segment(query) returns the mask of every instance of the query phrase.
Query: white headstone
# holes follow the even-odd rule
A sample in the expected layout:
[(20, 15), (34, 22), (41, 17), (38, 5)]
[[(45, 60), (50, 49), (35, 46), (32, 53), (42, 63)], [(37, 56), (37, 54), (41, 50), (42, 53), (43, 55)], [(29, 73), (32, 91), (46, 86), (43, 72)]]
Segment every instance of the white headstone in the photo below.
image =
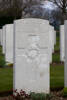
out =
[(55, 34), (54, 27), (52, 27), (53, 37), (52, 35), (53, 39), (53, 52), (54, 54), (54, 50), (55, 40)]
[(5, 60), (9, 63), (13, 63), (13, 24), (9, 24), (5, 26), (6, 28), (6, 47)]
[(49, 74), (50, 76), (49, 68), (50, 70), (49, 61), (49, 51), (50, 53), (49, 48), (49, 28), (48, 21), (47, 21), (40, 19), (35, 19), (31, 18), (29, 19), (24, 19), (18, 20), (14, 22), (14, 89), (17, 89), (19, 91), (22, 89), (28, 93), (30, 92), (43, 93), (41, 92), (48, 93), (49, 93), (50, 87), (50, 79)]
[(3, 30), (1, 28), (1, 47), (3, 44)]
[(49, 30), (50, 38), (50, 43), (51, 41), (50, 45), (51, 43), (52, 53), (54, 53), (54, 29), (51, 25), (50, 28), (50, 32)]
[(2, 29), (0, 29), (0, 45), (2, 45)]
[(52, 64), (52, 58), (53, 46), (53, 41), (52, 37), (53, 33), (52, 30), (52, 26), (49, 26), (49, 35), (50, 41), (49, 39), (50, 44), (50, 48), (51, 54), (51, 61), (50, 61)]
[(6, 40), (5, 36), (6, 38), (6, 33), (5, 26), (3, 26), (3, 54), (5, 54), (6, 49), (5, 51), (6, 47)]
[(65, 21), (64, 28), (65, 40), (64, 45), (65, 43), (65, 60), (64, 63), (65, 61), (64, 68), (64, 85), (67, 89), (67, 21)]
[(60, 28), (60, 61), (64, 61), (65, 55), (65, 50), (64, 43), (65, 45), (64, 41), (65, 42), (64, 29), (64, 25), (61, 25)]
[(56, 45), (56, 31), (54, 29), (54, 45)]

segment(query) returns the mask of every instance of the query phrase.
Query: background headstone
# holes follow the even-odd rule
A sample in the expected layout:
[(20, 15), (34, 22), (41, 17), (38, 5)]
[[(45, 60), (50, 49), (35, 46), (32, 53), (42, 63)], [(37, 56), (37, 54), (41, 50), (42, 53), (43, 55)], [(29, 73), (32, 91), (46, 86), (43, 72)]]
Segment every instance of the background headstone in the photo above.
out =
[(2, 29), (0, 29), (0, 45), (2, 45)]
[(54, 45), (56, 45), (56, 31), (54, 29)]
[(3, 44), (3, 30), (1, 28), (1, 47)]
[(66, 20), (64, 26), (64, 30), (65, 34), (64, 32), (65, 36), (65, 57), (64, 70), (64, 86), (67, 87), (67, 22)]
[(3, 26), (3, 54), (5, 54), (6, 50), (5, 51), (6, 47), (6, 33), (5, 26)]
[(49, 30), (51, 31), (49, 31), (50, 37), (50, 43), (51, 41), (50, 45), (51, 43), (52, 53), (54, 53), (54, 29), (51, 25)]
[(6, 47), (5, 60), (9, 63), (13, 63), (13, 24), (9, 24), (5, 26), (6, 28)]
[(51, 57), (51, 61), (50, 61), (52, 64), (52, 59), (53, 47), (53, 31), (52, 30), (53, 28), (50, 24), (49, 29), (49, 37), (50, 47), (51, 55), (50, 53)]
[(64, 29), (64, 25), (61, 25), (60, 28), (60, 61), (64, 61), (65, 55), (65, 50), (64, 43), (65, 45), (64, 41), (65, 42)]

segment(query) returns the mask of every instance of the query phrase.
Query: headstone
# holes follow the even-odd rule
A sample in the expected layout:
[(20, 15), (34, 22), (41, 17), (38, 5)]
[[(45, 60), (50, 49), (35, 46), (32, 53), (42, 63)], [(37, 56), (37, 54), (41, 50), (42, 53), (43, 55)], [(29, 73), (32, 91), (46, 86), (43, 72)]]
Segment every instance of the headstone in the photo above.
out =
[(6, 47), (6, 40), (5, 36), (6, 38), (6, 33), (5, 26), (3, 26), (3, 54), (5, 54), (6, 49), (5, 51)]
[(5, 60), (9, 63), (13, 63), (13, 24), (9, 24), (5, 26), (6, 28), (6, 47)]
[(52, 37), (53, 39), (52, 35), (53, 37), (52, 26), (50, 24), (49, 29), (49, 36), (50, 40), (49, 38), (50, 45), (51, 57), (51, 61), (50, 61), (52, 64), (52, 59), (53, 47), (53, 41)]
[(52, 35), (53, 39), (53, 52), (54, 54), (54, 50), (55, 40), (55, 34), (54, 27), (52, 27), (53, 37)]
[(54, 29), (54, 45), (56, 45), (56, 31)]
[(49, 44), (51, 44), (52, 52), (53, 54), (54, 52), (54, 29), (51, 25), (50, 28), (50, 32), (49, 30), (50, 38), (51, 43)]
[(65, 61), (64, 66), (64, 85), (67, 89), (67, 19), (64, 24), (64, 28), (65, 40), (65, 60), (64, 63)]
[(3, 36), (2, 29), (0, 29), (1, 37), (1, 47), (3, 43)]
[(2, 29), (0, 29), (0, 45), (3, 45), (1, 44), (2, 34)]
[(32, 92), (39, 93), (49, 93), (50, 89), (50, 79), (49, 74), (50, 76), (49, 68), (50, 70), (49, 61), (49, 51), (50, 53), (49, 48), (49, 28), (48, 21), (46, 21), (42, 19), (36, 19), (30, 18), (28, 19), (24, 19), (18, 20), (14, 22), (14, 91), (16, 88), (19, 92), (22, 89), (28, 93)]
[(65, 42), (64, 29), (64, 25), (61, 25), (60, 28), (60, 61), (64, 61), (65, 55), (65, 50), (64, 43), (65, 45), (64, 41)]

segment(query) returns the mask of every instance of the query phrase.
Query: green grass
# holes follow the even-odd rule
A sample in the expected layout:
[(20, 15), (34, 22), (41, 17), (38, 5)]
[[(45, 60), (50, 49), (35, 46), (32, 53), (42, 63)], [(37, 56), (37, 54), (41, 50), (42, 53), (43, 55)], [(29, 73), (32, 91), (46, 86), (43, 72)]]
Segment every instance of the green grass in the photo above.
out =
[(63, 88), (64, 86), (64, 66), (62, 65), (52, 65), (50, 68), (50, 84), (51, 88)]
[(56, 44), (54, 49), (56, 50), (54, 51), (59, 51), (60, 49), (60, 48), (59, 44), (60, 46), (59, 41), (59, 37), (57, 36), (56, 40)]
[(2, 47), (0, 45), (0, 54), (2, 54)]
[(5, 65), (5, 57), (3, 53), (2, 55), (2, 47), (0, 45), (0, 67), (4, 67)]
[(57, 32), (56, 44), (54, 50), (55, 48), (55, 53), (53, 55), (53, 62), (57, 62), (56, 63), (60, 62), (60, 45), (59, 41), (60, 37), (59, 39), (59, 33)]
[(31, 94), (30, 92), (31, 99), (34, 100), (50, 100), (51, 96), (51, 94), (38, 93), (36, 93), (32, 92)]
[(57, 32), (57, 36), (56, 40), (55, 51), (57, 51), (57, 52), (53, 54), (53, 62), (57, 62), (56, 63), (55, 65), (51, 65), (50, 70), (50, 87), (53, 88), (57, 88), (57, 89), (65, 87), (64, 86), (64, 65), (60, 64), (56, 64), (60, 62), (60, 47), (59, 38), (60, 40), (59, 36), (59, 32)]
[(11, 68), (0, 68), (0, 92), (3, 91), (7, 91), (12, 89), (13, 87), (13, 69)]
[(56, 63), (60, 62), (60, 54), (59, 53), (55, 53), (54, 55), (53, 53), (53, 62), (57, 62)]
[(65, 87), (63, 91), (63, 96), (66, 97), (67, 97), (67, 87)]
[(13, 87), (13, 69), (9, 67), (9, 68), (4, 65), (6, 65), (4, 53), (3, 55), (2, 51), (2, 47), (0, 45), (0, 92), (4, 91), (8, 91), (12, 89)]

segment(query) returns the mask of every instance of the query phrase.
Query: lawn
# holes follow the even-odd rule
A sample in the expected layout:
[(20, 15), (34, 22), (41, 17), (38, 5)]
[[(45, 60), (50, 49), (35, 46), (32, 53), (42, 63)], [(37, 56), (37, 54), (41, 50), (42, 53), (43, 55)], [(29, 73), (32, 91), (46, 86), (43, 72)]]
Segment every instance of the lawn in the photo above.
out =
[(60, 61), (60, 47), (59, 40), (60, 40), (59, 36), (59, 32), (57, 32), (57, 35), (55, 49), (55, 53), (53, 55), (53, 63), (56, 63), (52, 65), (51, 64), (50, 71), (50, 87), (53, 88), (59, 89), (64, 87), (64, 64), (61, 64)]
[(5, 65), (5, 58), (3, 53), (2, 52), (2, 47), (0, 45), (0, 67), (4, 67)]
[(64, 66), (59, 64), (57, 65), (51, 65), (50, 70), (50, 86), (53, 90), (55, 87), (55, 89), (59, 89), (64, 87)]
[(56, 40), (55, 51), (59, 51), (60, 49), (60, 45), (59, 47), (60, 43), (60, 39), (59, 32), (56, 32), (56, 38), (57, 36)]
[[(51, 90), (53, 88), (57, 89), (58, 88), (59, 89), (64, 87), (64, 65), (63, 64), (59, 64), (55, 63), (56, 64), (52, 64), (50, 67), (50, 84)], [(5, 91), (12, 90), (13, 86), (13, 68), (11, 67), (3, 67), (5, 68), (0, 68), (0, 92), (3, 91)], [(1, 66), (5, 65), (4, 56), (2, 53), (2, 49), (0, 46), (0, 66)], [(53, 62), (59, 62), (60, 61), (60, 57), (59, 52), (58, 53), (54, 53), (53, 56)], [(55, 47), (55, 51), (59, 51), (59, 39), (57, 35), (57, 43)]]
[(56, 40), (55, 51), (59, 51), (60, 49), (60, 45), (59, 47), (60, 43), (59, 45), (60, 41), (60, 40), (58, 36), (57, 36)]
[(13, 70), (14, 69), (10, 68), (6, 67), (8, 68), (0, 68), (0, 92), (3, 91), (5, 91), (12, 90), (13, 86)]
[(60, 61), (60, 54), (59, 53), (55, 53), (54, 55), (53, 53), (53, 62), (59, 63)]
[(2, 47), (0, 45), (0, 92), (5, 91), (11, 90), (13, 87), (13, 69), (9, 67), (4, 66), (6, 65), (5, 62), (5, 58), (3, 53), (2, 52)]

